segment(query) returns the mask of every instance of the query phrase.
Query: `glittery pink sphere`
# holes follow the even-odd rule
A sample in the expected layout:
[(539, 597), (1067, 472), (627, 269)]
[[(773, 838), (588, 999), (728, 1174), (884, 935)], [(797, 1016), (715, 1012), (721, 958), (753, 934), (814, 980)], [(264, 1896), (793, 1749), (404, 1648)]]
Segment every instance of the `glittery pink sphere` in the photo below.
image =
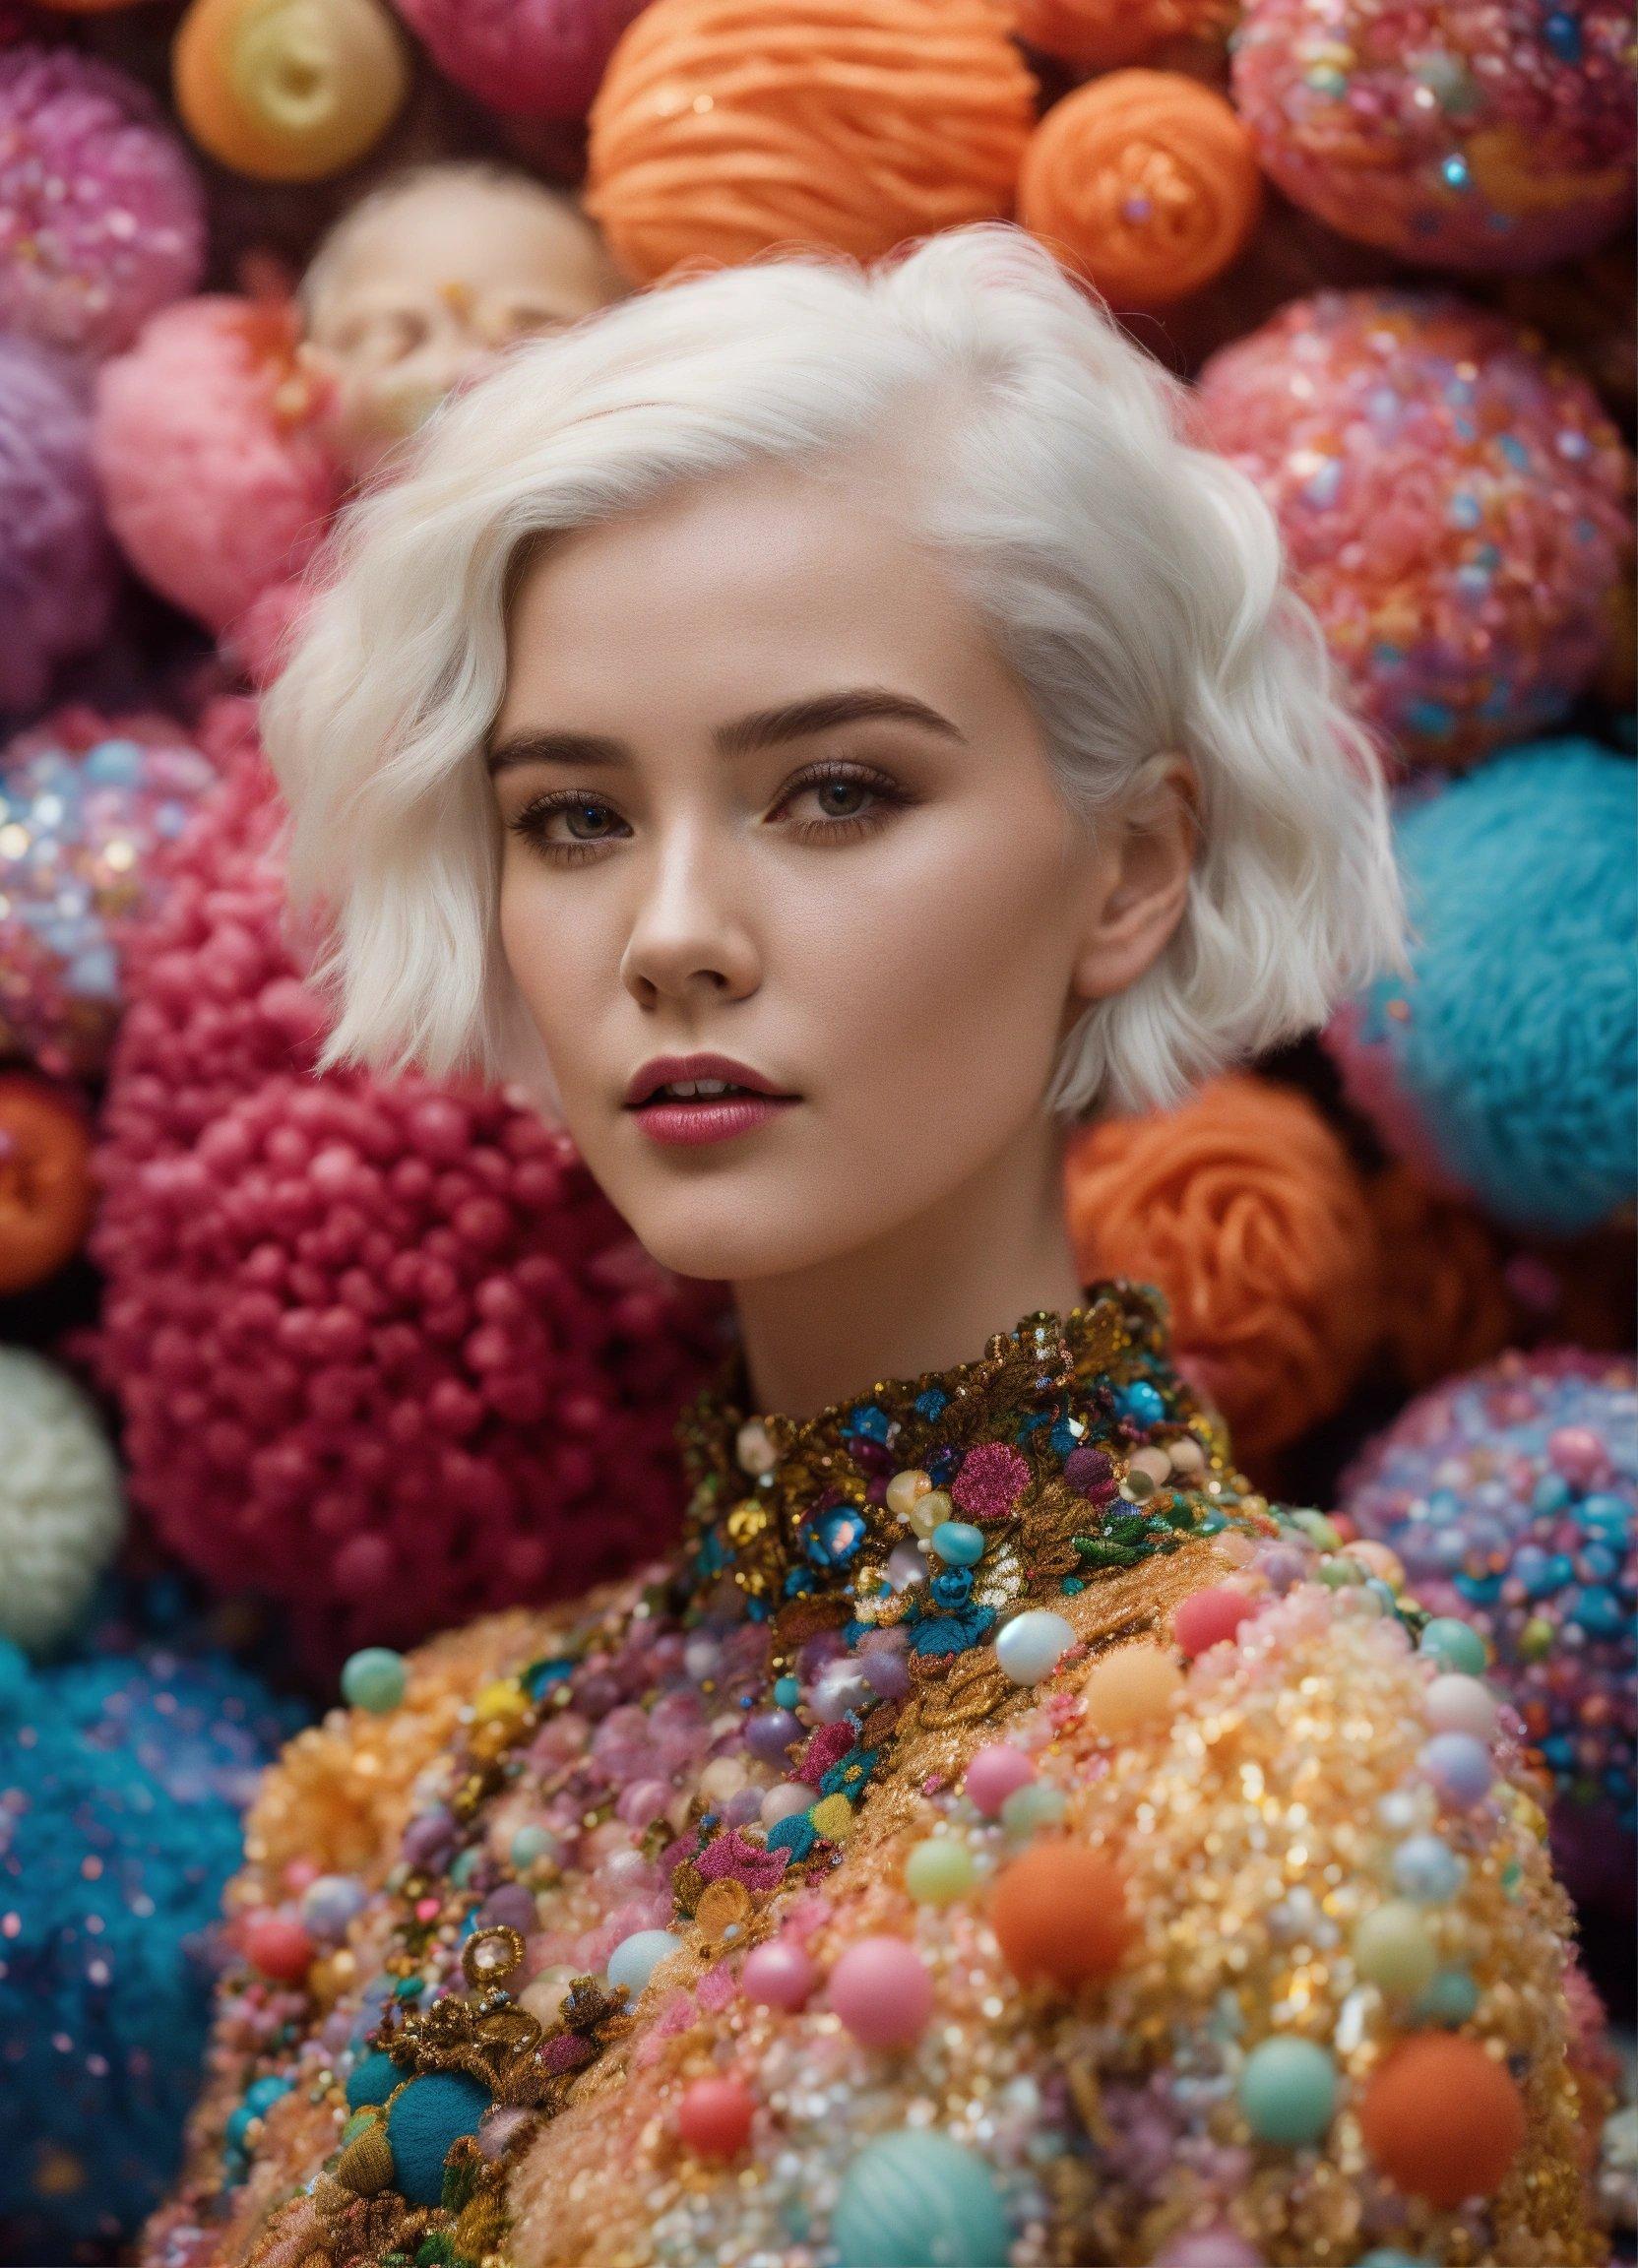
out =
[(103, 1067), (124, 1005), (126, 957), (135, 931), (161, 900), (174, 864), (174, 841), (215, 777), (214, 767), (177, 724), (153, 716), (109, 720), (79, 706), (64, 709), (0, 748), (0, 1055), (22, 1055), (55, 1078), (94, 1077)]
[(1330, 290), (1292, 303), (1255, 333), (1211, 357), (1196, 393), (1205, 437), (1254, 480), (1277, 515), (1297, 587), (1316, 613), (1357, 708), (1406, 759), (1456, 765), (1554, 721), (1587, 685), (1613, 643), (1623, 569), (1631, 554), (1631, 457), (1586, 382), (1542, 351), (1532, 333), (1441, 294)]
[(839, 1957), (830, 1974), (827, 1990), (828, 2004), (853, 2038), (863, 2046), (880, 2048), (902, 2048), (912, 2047), (920, 2037), (932, 2013), (934, 1993), (931, 1976), (913, 1945), (892, 1935), (873, 1935), (856, 1940)]
[(677, 1406), (698, 1379), (710, 1333), (697, 1305), (643, 1256), (563, 1138), (502, 1094), (309, 1071), (324, 1014), (287, 956), (278, 804), (243, 704), (232, 702), (208, 720), (226, 775), (179, 848), (180, 871), (131, 972), (131, 1006), (109, 1077), (99, 1165), (105, 1195), (93, 1248), (107, 1277), (97, 1366), (123, 1408), (131, 1493), (163, 1544), (221, 1593), (254, 1590), (289, 1608), (295, 1642), (317, 1667), (363, 1643), (405, 1644), (490, 1607), (577, 1593), (664, 1547), (681, 1505), (669, 1435)]
[(400, 14), (425, 43), (439, 69), (456, 84), (499, 111), (538, 120), (575, 120), (585, 117), (620, 34), (646, 4), (646, 0), (394, 0)]
[(1267, 172), (1293, 201), (1347, 235), (1430, 265), (1477, 271), (1524, 271), (1593, 250), (1631, 215), (1635, 95), (1630, 10), (1619, 0), (1246, 0), (1234, 44), (1232, 94)]
[(128, 345), (149, 315), (194, 288), (203, 271), (207, 241), (202, 187), (184, 149), (144, 88), (113, 67), (65, 47), (23, 46), (0, 54), (0, 328), (99, 357)]
[(87, 387), (68, 359), (20, 337), (0, 337), (0, 709), (28, 709), (46, 697), (55, 665), (94, 647), (107, 626), (117, 583), (117, 562), (104, 530), (91, 456), (91, 421)]
[(976, 1445), (965, 1456), (949, 1489), (956, 1507), (971, 1520), (999, 1520), (1011, 1513), (1030, 1481), (1030, 1467), (1020, 1452), (1008, 1442), (987, 1442)]

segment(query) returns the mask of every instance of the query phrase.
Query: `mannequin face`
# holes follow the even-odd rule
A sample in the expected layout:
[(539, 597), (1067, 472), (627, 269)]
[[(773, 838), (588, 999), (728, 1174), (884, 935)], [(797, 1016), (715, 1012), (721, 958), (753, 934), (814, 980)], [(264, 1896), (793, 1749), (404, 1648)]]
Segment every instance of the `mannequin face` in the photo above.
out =
[[(1181, 914), (1188, 858), (1092, 839), (1062, 801), (1035, 717), (968, 603), (877, 491), (857, 495), (779, 468), (710, 484), (546, 548), (523, 577), (511, 613), (509, 684), (489, 753), (502, 833), (500, 927), (504, 957), (549, 1057), (567, 1126), (603, 1189), (656, 1259), (684, 1275), (747, 1281), (817, 1266), (894, 1235), (1042, 1139), (1042, 1100), (1064, 1036), (1093, 993), (1132, 980)], [(631, 1107), (628, 1089), (657, 1057), (727, 1057), (780, 1097), (736, 1105), (684, 1101)]]
[(303, 358), (330, 390), (329, 431), (333, 444), (355, 476), (367, 472), (391, 446), (420, 423), (455, 387), (479, 375), (492, 357), (517, 340), (559, 328), (622, 297), (624, 289), (594, 226), (567, 202), (526, 181), (501, 185), (455, 174), (418, 179), (348, 227), (333, 256), (322, 256), (310, 301)]

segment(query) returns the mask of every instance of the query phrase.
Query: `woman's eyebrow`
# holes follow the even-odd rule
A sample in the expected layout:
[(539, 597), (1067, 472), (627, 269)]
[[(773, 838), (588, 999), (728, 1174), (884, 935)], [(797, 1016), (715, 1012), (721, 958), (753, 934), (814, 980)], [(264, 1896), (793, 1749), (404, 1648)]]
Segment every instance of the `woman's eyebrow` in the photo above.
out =
[[(713, 738), (723, 756), (736, 757), (854, 723), (884, 720), (914, 724), (963, 745), (967, 738), (953, 722), (914, 696), (867, 686), (808, 697), (757, 712), (718, 727)], [(524, 728), (496, 744), (485, 759), (491, 777), (516, 766), (535, 764), (586, 767), (617, 765), (630, 761), (630, 748), (613, 737), (563, 730)]]

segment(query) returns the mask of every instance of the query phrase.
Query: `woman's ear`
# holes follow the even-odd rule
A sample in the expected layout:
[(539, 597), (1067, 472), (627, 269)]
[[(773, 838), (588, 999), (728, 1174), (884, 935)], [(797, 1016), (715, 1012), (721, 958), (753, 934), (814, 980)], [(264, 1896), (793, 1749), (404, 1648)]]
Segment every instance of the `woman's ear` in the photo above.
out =
[(1140, 769), (1120, 808), (1097, 822), (1100, 842), (1089, 881), (1086, 927), (1073, 977), (1075, 993), (1082, 1001), (1107, 997), (1130, 988), (1162, 954), (1183, 917), (1199, 834), (1199, 786), (1192, 766), (1181, 754), (1164, 752)]

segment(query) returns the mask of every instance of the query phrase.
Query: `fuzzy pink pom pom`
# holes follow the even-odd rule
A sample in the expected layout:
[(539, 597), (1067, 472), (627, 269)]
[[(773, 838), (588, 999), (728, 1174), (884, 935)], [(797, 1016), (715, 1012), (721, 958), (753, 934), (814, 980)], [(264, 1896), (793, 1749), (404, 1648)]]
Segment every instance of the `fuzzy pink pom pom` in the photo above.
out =
[(123, 1406), (130, 1490), (168, 1549), (225, 1594), (254, 1588), (290, 1608), (295, 1644), (316, 1667), (364, 1642), (402, 1645), (487, 1608), (573, 1593), (636, 1566), (670, 1540), (681, 1501), (669, 1428), (713, 1340), (701, 1308), (644, 1258), (563, 1137), (501, 1094), (309, 1070), (325, 1015), (284, 946), (280, 807), (241, 702), (207, 719), (226, 776), (182, 841), (167, 902), (130, 969), (131, 1005), (108, 1084), (100, 1166), (105, 1198), (94, 1249), (108, 1279), (96, 1366)]
[(295, 364), (296, 326), (286, 305), (210, 294), (167, 308), (147, 325), (132, 350), (106, 364), (98, 375), (94, 449), (113, 533), (138, 573), (159, 593), (218, 632), (228, 629), (272, 590), (301, 573), (321, 538), (344, 488), (344, 472), (315, 431), (313, 391)]
[(144, 88), (111, 66), (73, 50), (27, 45), (0, 54), (0, 328), (101, 357), (128, 345), (149, 315), (197, 286), (205, 263), (206, 231), (202, 188), (188, 158)]
[(105, 534), (91, 460), (91, 416), (80, 375), (66, 360), (25, 339), (0, 337), (0, 708), (26, 709), (45, 697), (55, 664), (94, 646), (107, 626), (117, 583), (117, 563)]
[(579, 120), (589, 109), (616, 42), (647, 0), (395, 0), (401, 15), (427, 46), (440, 70), (459, 86), (499, 111), (551, 120)]

